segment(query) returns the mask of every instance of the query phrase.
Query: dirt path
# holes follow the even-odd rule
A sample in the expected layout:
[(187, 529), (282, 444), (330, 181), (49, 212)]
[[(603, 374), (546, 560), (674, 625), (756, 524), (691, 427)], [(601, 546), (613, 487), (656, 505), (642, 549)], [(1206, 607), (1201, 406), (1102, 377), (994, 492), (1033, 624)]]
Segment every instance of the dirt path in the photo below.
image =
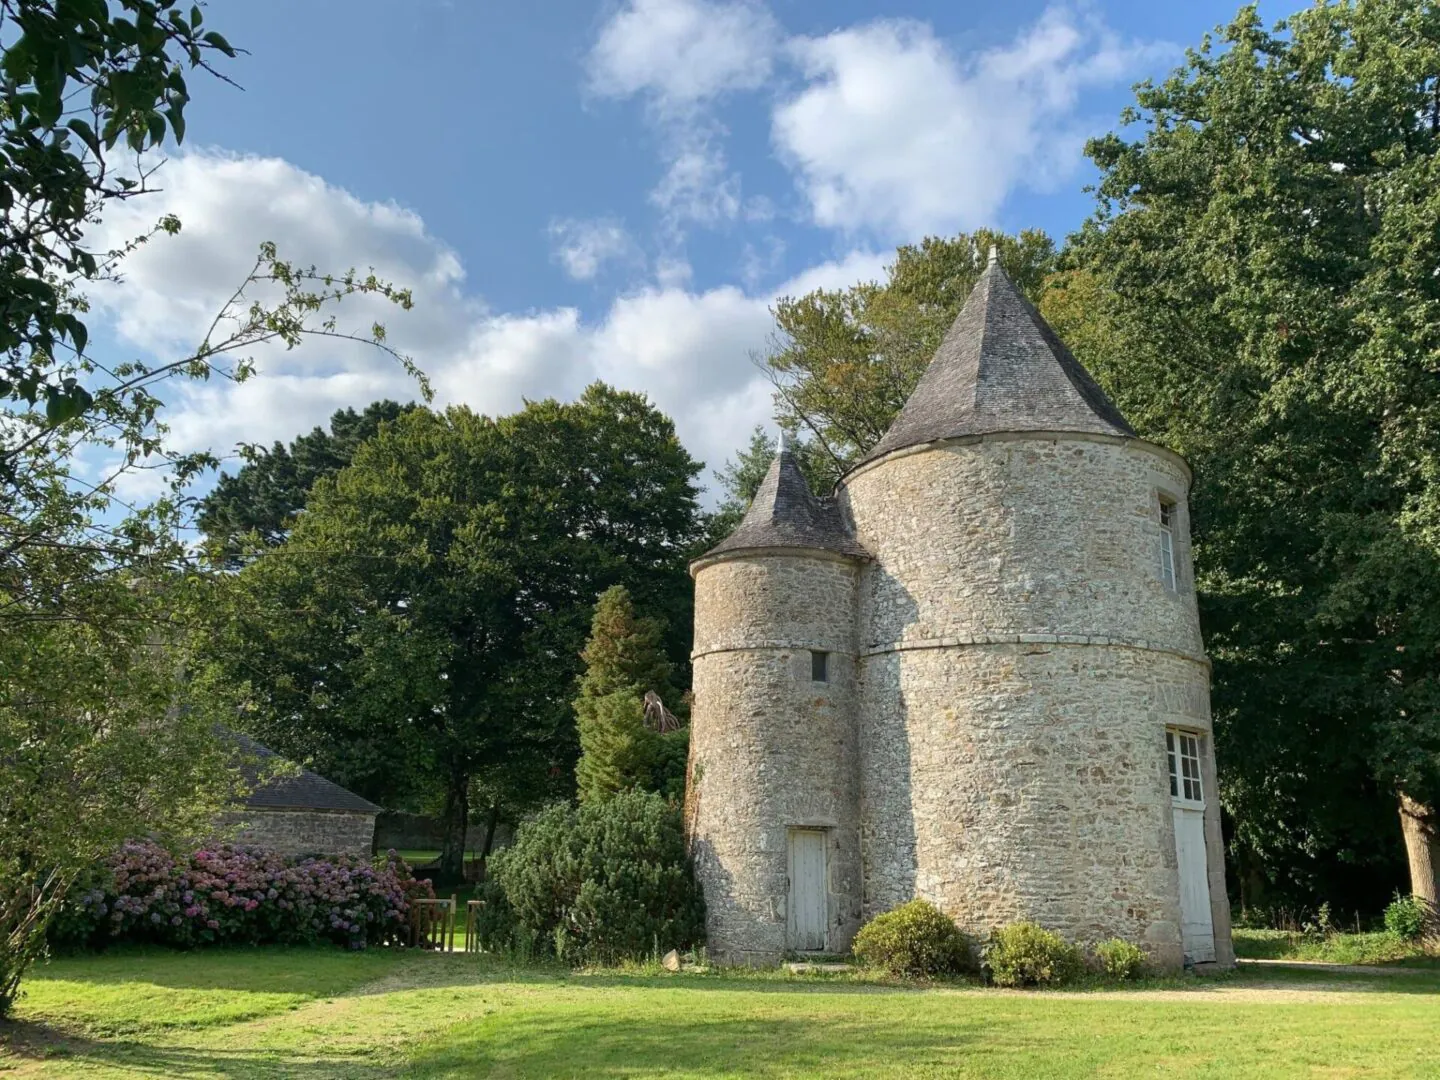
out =
[(1419, 975), (1433, 975), (1440, 974), (1435, 968), (1344, 964), (1318, 961), (1258, 959), (1242, 959), (1237, 962), (1241, 969), (1252, 969), (1274, 968), (1308, 970), (1317, 972), (1374, 976)]

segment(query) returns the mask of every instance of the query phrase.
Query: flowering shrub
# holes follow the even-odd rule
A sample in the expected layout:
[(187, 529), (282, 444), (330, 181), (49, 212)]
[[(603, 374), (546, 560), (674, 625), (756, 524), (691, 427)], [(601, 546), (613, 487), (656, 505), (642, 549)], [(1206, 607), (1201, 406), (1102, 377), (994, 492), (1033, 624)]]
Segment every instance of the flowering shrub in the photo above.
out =
[(64, 936), (78, 941), (143, 941), (181, 947), (215, 943), (254, 944), (303, 944), (330, 942), (357, 949), (400, 941), (407, 933), (410, 899), (434, 894), (428, 881), (415, 880), (408, 865), (392, 852), (374, 864), (349, 857), (296, 859), (258, 848), (224, 845), (177, 857), (152, 842), (127, 842), (110, 861), (100, 881), (71, 898)]

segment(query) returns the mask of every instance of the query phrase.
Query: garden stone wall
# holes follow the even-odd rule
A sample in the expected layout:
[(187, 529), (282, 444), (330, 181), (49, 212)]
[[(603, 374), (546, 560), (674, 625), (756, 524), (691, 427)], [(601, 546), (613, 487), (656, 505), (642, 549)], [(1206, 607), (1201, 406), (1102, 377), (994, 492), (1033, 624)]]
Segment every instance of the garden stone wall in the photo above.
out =
[(290, 855), (348, 855), (368, 860), (372, 856), (376, 816), (374, 812), (272, 809), (248, 808), (222, 816), (221, 825), (242, 825), (234, 842), (252, 845)]
[[(395, 811), (381, 811), (376, 818), (374, 845), (376, 851), (382, 853), (390, 849), (416, 851), (439, 850), (443, 842), (443, 827), (439, 819), (432, 816)], [(475, 853), (482, 851), (485, 838), (486, 824), (484, 820), (471, 821), (467, 831), (466, 850)], [(497, 851), (510, 843), (513, 838), (513, 826), (502, 822), (497, 825), (491, 850)]]

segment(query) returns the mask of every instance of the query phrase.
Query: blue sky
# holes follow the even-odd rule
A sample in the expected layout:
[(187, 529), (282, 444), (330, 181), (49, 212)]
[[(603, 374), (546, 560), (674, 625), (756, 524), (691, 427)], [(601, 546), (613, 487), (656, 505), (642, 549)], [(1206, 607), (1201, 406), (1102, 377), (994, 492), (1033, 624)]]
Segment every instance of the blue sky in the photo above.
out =
[[(1083, 138), (1113, 128), (1135, 80), (1164, 75), (1208, 29), (1234, 15), (1234, 2), (1048, 4), (757, 0), (387, 0), (210, 0), (205, 18), (248, 54), (226, 68), (244, 91), (196, 77), (187, 144), (161, 170), (162, 193), (127, 205), (104, 224), (111, 237), (135, 233), (165, 210), (182, 217), (182, 235), (149, 246), (131, 261), (125, 285), (97, 297), (110, 348), (175, 356), (195, 341), (263, 239), (275, 240), (286, 255), (327, 267), (370, 266), (416, 291), (416, 310), (387, 318), (392, 338), (434, 378), (440, 400), (503, 413), (530, 397), (570, 397), (595, 377), (646, 392), (675, 418), (687, 447), (716, 468), (770, 412), (768, 388), (751, 360), (770, 338), (768, 307), (776, 295), (876, 277), (896, 244), (976, 226), (1041, 227), (1062, 238), (1090, 211)], [(261, 376), (239, 387), (219, 381), (173, 393), (171, 420), (177, 444), (228, 453), (237, 441), (288, 439), (342, 406), (415, 393), (392, 363), (351, 349), (309, 349), (257, 356)]]

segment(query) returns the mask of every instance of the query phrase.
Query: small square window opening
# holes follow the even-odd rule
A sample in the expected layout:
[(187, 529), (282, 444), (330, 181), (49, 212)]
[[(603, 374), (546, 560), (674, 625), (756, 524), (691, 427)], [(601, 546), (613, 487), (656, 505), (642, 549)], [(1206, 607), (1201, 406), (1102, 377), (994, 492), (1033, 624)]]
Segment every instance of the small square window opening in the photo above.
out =
[(811, 657), (812, 661), (811, 676), (813, 682), (824, 683), (828, 682), (828, 661), (829, 653), (822, 651), (811, 651)]

